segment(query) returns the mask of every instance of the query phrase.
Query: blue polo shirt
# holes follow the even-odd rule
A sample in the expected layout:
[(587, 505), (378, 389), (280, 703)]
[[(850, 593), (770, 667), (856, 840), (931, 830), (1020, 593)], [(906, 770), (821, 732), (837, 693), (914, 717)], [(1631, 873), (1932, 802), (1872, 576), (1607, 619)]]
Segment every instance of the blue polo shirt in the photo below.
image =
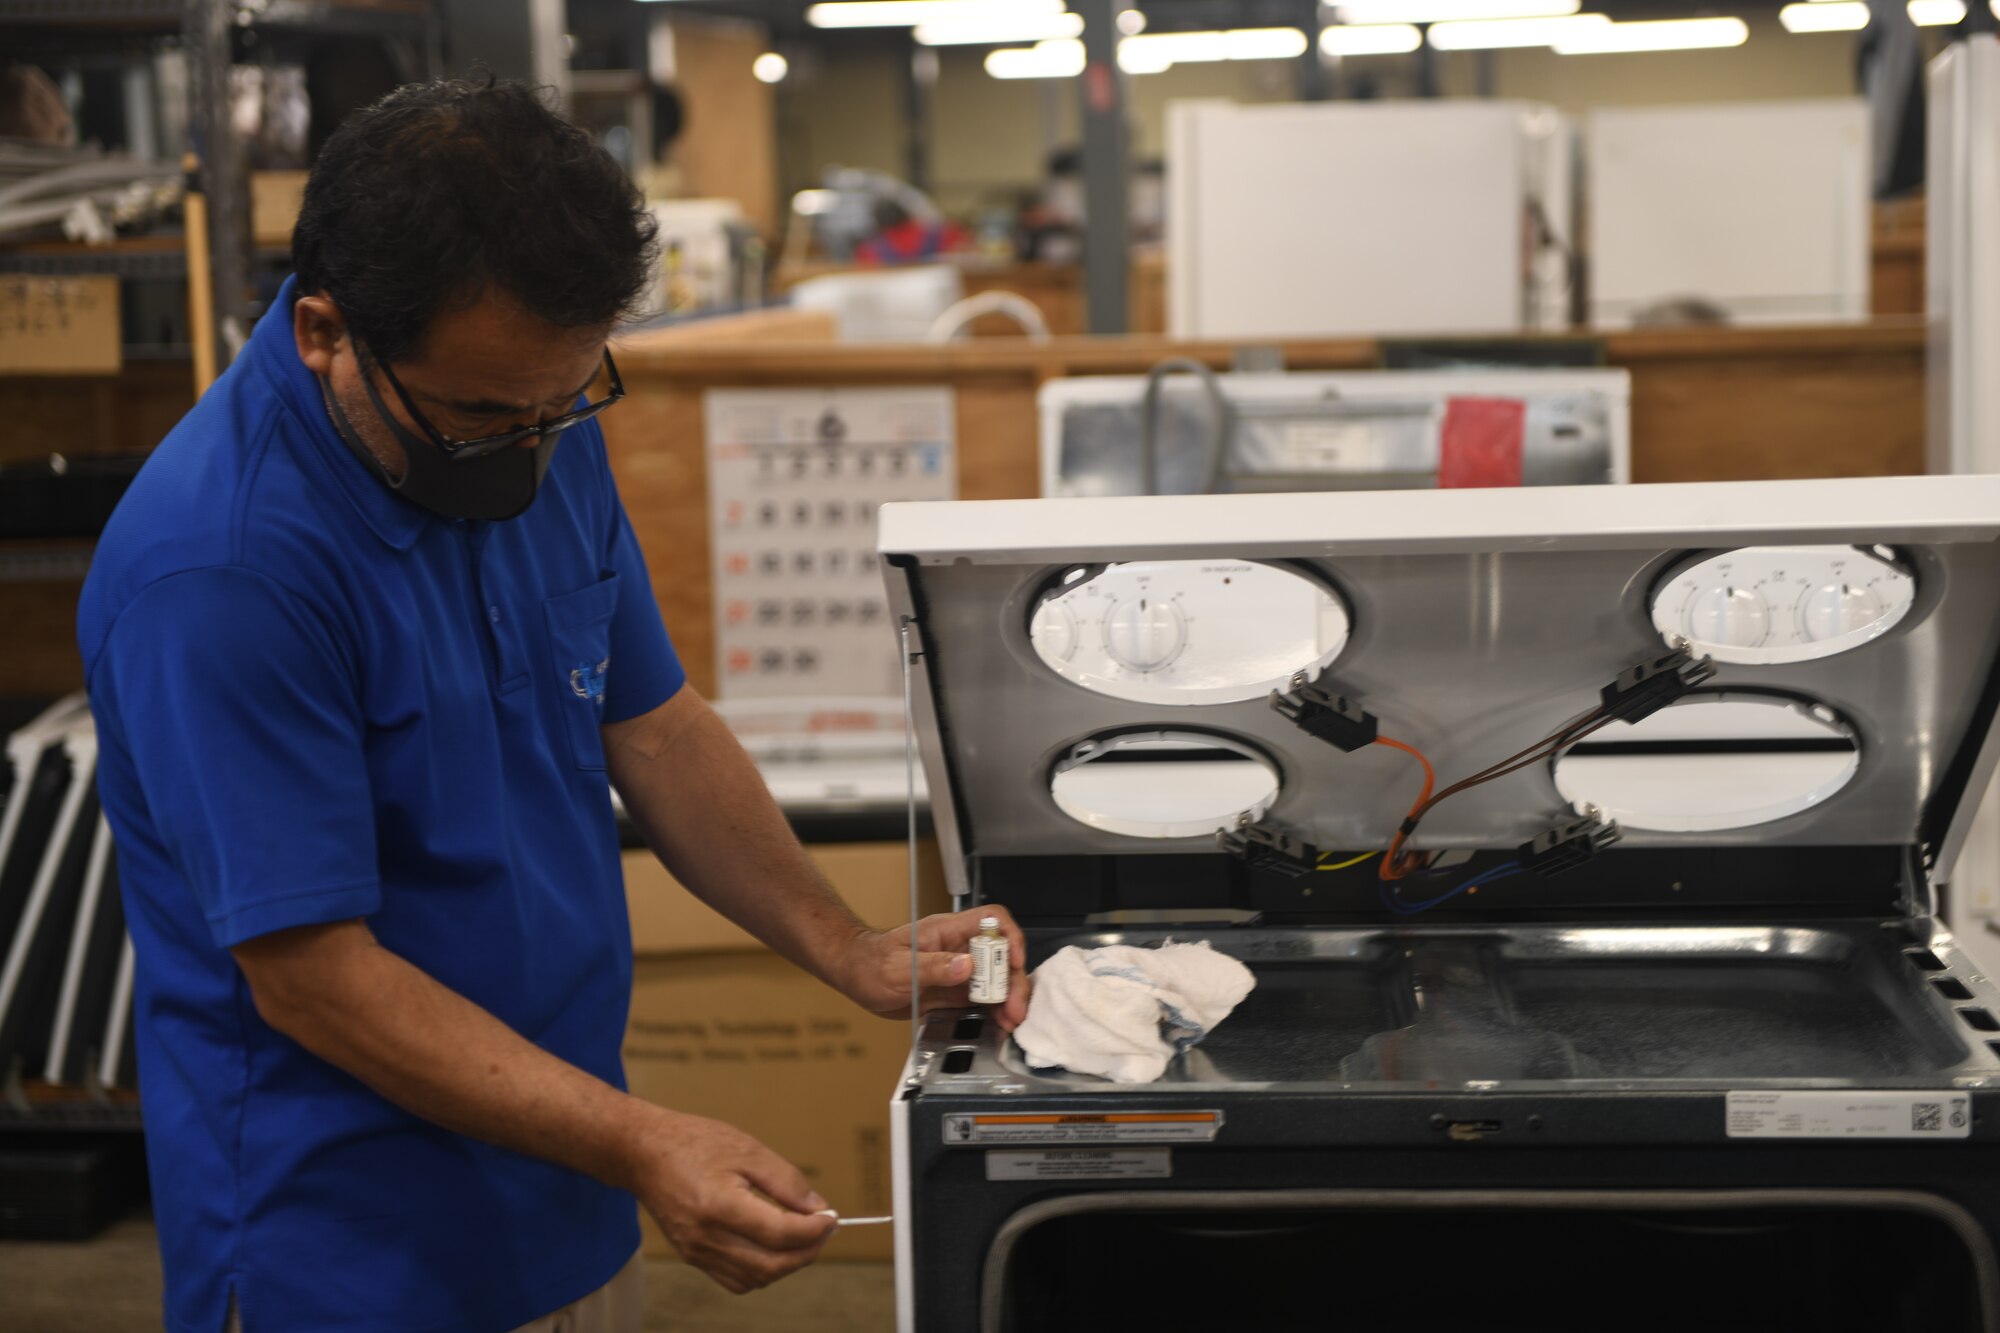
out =
[(599, 727), (657, 707), (684, 683), (592, 421), (563, 436), (534, 505), (515, 521), (490, 524), (441, 520), (394, 495), (348, 451), (330, 424), (318, 384), (294, 351), (289, 282), (238, 360), (157, 448), (103, 534), (79, 609), (79, 637), (102, 748), (99, 779), (136, 951), (137, 1059), (171, 1330), (217, 1333), (233, 1289), (246, 1330), (499, 1333), (560, 1307), (609, 1281), (640, 1243), (633, 1198), (563, 1168), (462, 1137), (409, 1114), (261, 1022), (229, 947), (280, 929), (363, 917), (381, 943), (551, 1053), (619, 1087), (632, 951)]

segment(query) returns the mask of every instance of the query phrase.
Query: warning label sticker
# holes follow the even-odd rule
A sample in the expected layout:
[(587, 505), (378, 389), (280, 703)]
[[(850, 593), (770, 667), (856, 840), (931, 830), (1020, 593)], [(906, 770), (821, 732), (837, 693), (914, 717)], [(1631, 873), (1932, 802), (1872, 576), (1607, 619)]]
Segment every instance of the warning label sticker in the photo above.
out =
[(1172, 1148), (1161, 1147), (1115, 1149), (1060, 1149), (1037, 1151), (989, 1150), (986, 1154), (986, 1178), (990, 1181), (1056, 1179), (1123, 1179), (1172, 1177)]
[(943, 1135), (946, 1144), (1034, 1144), (1207, 1142), (1215, 1139), (1224, 1120), (1221, 1110), (1118, 1113), (955, 1113), (944, 1116)]
[(1965, 1092), (1817, 1091), (1786, 1092), (1734, 1091), (1727, 1096), (1727, 1133), (1729, 1137), (1776, 1138), (1965, 1139), (1970, 1136), (1970, 1096)]

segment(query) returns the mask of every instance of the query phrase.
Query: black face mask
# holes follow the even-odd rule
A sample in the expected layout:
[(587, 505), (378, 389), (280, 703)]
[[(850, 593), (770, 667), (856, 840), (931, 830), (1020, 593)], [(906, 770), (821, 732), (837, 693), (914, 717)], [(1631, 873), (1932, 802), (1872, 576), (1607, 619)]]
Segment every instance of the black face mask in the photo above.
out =
[(459, 461), (450, 459), (430, 442), (405, 428), (389, 411), (364, 372), (361, 380), (375, 411), (402, 448), (405, 461), (402, 477), (392, 476), (358, 434), (340, 406), (325, 377), (321, 375), (322, 392), (338, 433), (353, 453), (393, 491), (418, 506), (446, 518), (503, 522), (519, 515), (533, 503), (559, 437), (543, 436), (533, 447), (516, 445), (476, 458)]

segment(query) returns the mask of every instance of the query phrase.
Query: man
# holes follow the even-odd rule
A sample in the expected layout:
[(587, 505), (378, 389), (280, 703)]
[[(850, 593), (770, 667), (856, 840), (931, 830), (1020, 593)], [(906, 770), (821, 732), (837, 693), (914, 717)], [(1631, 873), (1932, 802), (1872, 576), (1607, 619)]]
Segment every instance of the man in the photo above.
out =
[[(880, 1014), (909, 1004), (909, 930), (868, 931), (814, 873), (741, 748), (684, 681), (611, 479), (595, 415), (619, 396), (606, 335), (649, 278), (650, 234), (637, 196), (613, 163), (522, 85), (446, 83), (403, 88), (332, 135), (309, 182), (295, 238), (296, 272), (236, 363), (160, 446), (105, 532), (80, 610), (79, 634), (103, 748), (100, 775), (137, 951), (140, 1075), (172, 1330), (501, 1331), (562, 1312), (563, 1327), (636, 1328), (636, 1196), (684, 1256), (733, 1292), (759, 1287), (812, 1261), (834, 1225), (801, 1173), (742, 1131), (625, 1095), (619, 1054), (632, 966), (608, 781), (679, 880), (794, 962)], [(962, 1002), (977, 912), (926, 919), (918, 930), (926, 1004)]]

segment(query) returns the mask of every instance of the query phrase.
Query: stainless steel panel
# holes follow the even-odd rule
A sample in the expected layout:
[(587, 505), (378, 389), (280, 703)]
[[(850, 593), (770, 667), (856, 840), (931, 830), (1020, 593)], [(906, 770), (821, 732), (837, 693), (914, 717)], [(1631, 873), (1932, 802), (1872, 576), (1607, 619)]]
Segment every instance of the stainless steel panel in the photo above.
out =
[[(1354, 610), (1355, 636), (1326, 677), (1381, 717), (1383, 732), (1425, 749), (1445, 782), (1521, 749), (1596, 705), (1598, 689), (1624, 668), (1663, 649), (1647, 618), (1648, 592), (1684, 548), (1358, 555), (1301, 562), (1340, 589)], [(1187, 851), (1200, 840), (1153, 843), (1095, 831), (1064, 817), (1047, 795), (1047, 777), (1055, 755), (1079, 738), (1111, 727), (1207, 727), (1251, 741), (1276, 759), (1287, 783), (1270, 817), (1324, 846), (1360, 849), (1384, 845), (1418, 789), (1418, 771), (1408, 758), (1380, 747), (1345, 755), (1290, 727), (1260, 700), (1184, 708), (1128, 704), (1062, 681), (1037, 660), (1026, 636), (1033, 596), (1058, 566), (958, 562), (915, 570), (927, 681), (937, 712), (928, 752), (935, 764), (949, 759), (966, 852), (1036, 854)], [(1920, 818), (1969, 732), (2000, 642), (2000, 551), (1991, 542), (1945, 542), (1918, 550), (1918, 603), (1902, 625), (1875, 643), (1824, 661), (1777, 666), (1723, 666), (1714, 686), (1782, 690), (1825, 701), (1857, 726), (1863, 748), (1861, 771), (1850, 785), (1813, 811), (1723, 834), (1628, 833), (1630, 845), (1900, 845), (1917, 840)], [(1504, 848), (1530, 839), (1564, 809), (1546, 767), (1536, 767), (1454, 798), (1426, 820), (1418, 846)], [(933, 767), (933, 791), (947, 786)]]
[[(1175, 1061), (1157, 1083), (1136, 1086), (1027, 1067), (1018, 1048), (986, 1024), (970, 1068), (954, 1076), (927, 1070), (927, 1091), (992, 1093), (1214, 1088), (1364, 1092), (1432, 1088), (1643, 1088), (1919, 1086), (2000, 1080), (2000, 1056), (1962, 1011), (2000, 1015), (2000, 991), (1966, 964), (1947, 939), (1872, 922), (1812, 926), (1427, 928), (1420, 930), (1230, 929), (1202, 936), (1252, 968), (1259, 986), (1207, 1040)], [(1032, 941), (1032, 963), (1067, 945), (1150, 944), (1169, 937), (1162, 929), (1045, 934)], [(950, 1015), (938, 1017), (933, 1031), (948, 1031)]]

